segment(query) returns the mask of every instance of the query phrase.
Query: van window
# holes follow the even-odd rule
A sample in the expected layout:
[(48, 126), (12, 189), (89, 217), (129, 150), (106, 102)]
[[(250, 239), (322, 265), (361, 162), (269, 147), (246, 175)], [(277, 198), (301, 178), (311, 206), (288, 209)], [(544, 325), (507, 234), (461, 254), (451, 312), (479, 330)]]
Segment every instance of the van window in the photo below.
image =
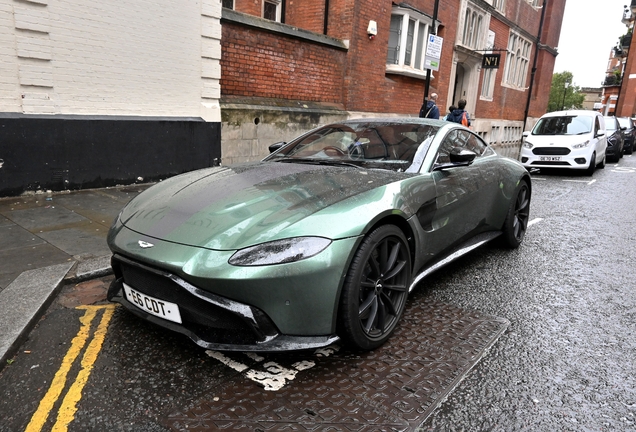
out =
[(577, 135), (591, 132), (593, 125), (593, 117), (587, 116), (561, 116), (557, 117), (546, 117), (539, 120), (532, 131), (532, 135)]

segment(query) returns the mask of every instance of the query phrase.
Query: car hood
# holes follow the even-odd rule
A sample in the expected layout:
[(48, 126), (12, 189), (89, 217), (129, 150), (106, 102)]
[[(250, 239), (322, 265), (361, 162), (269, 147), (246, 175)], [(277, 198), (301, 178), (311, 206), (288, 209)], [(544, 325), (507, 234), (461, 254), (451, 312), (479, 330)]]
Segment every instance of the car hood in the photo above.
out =
[(581, 143), (591, 139), (593, 134), (587, 132), (586, 134), (576, 135), (531, 135), (527, 137), (526, 141), (531, 143), (535, 146), (547, 147), (551, 146), (558, 147), (567, 147)]
[[(321, 166), (306, 164), (266, 162), (230, 167), (219, 167), (197, 171), (174, 177), (150, 188), (131, 201), (121, 213), (120, 220), (126, 227), (138, 233), (149, 237), (186, 245), (219, 250), (237, 249), (264, 242), (292, 236), (290, 227), (335, 204), (356, 197), (351, 206), (363, 204), (370, 200), (369, 192), (414, 175), (384, 170), (369, 170), (350, 167)], [(364, 224), (364, 221), (342, 221), (335, 215), (331, 215), (332, 224)]]

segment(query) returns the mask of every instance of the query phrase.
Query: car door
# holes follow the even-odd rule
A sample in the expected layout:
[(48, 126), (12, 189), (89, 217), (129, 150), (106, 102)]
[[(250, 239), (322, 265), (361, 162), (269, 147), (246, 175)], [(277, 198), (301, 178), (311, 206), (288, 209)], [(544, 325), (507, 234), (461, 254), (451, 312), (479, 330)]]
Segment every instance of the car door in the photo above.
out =
[[(436, 191), (436, 210), (429, 227), (431, 238), (435, 238), (440, 249), (462, 241), (480, 231), (489, 229), (490, 217), (497, 198), (498, 184), (498, 174), (493, 162), (496, 157), (494, 152), (475, 134), (462, 128), (452, 129), (445, 137), (438, 148), (432, 170), (432, 176), (434, 180)], [(450, 162), (450, 151), (457, 147), (474, 151), (477, 155), (473, 163), (468, 166), (460, 166), (439, 168)]]

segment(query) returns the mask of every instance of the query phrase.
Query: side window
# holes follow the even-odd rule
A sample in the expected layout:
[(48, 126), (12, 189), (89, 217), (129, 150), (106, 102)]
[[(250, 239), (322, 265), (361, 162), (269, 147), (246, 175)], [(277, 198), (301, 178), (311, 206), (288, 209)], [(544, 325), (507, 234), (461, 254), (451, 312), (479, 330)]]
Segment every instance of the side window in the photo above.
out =
[(471, 133), (468, 138), (466, 148), (474, 152), (479, 156), (483, 156), (488, 146), (479, 138), (475, 135)]
[(458, 147), (473, 151), (478, 157), (489, 155), (493, 153), (483, 140), (474, 134), (465, 130), (459, 129), (455, 129), (448, 134), (440, 146), (435, 163), (438, 164), (450, 163), (450, 152), (453, 148)]
[(455, 147), (464, 147), (461, 134), (462, 131), (459, 129), (455, 129), (450, 132), (446, 136), (440, 146), (438, 150), (437, 156), (435, 160), (435, 164), (441, 164), (450, 163), (450, 159), (449, 155), (451, 150)]

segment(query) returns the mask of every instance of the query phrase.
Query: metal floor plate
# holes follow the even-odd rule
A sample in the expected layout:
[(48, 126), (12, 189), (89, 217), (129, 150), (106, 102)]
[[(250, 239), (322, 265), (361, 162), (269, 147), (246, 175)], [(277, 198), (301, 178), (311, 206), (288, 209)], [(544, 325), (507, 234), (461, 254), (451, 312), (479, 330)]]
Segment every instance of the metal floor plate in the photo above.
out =
[(509, 324), (506, 320), (434, 302), (414, 293), (407, 307), (401, 324), (389, 342), (373, 352), (361, 354), (337, 349), (311, 353), (273, 354), (264, 356), (241, 353), (208, 353), (238, 372), (188, 407), (164, 417), (162, 424), (172, 430), (208, 431), (213, 430), (280, 431), (411, 431), (421, 425), (502, 334)]

